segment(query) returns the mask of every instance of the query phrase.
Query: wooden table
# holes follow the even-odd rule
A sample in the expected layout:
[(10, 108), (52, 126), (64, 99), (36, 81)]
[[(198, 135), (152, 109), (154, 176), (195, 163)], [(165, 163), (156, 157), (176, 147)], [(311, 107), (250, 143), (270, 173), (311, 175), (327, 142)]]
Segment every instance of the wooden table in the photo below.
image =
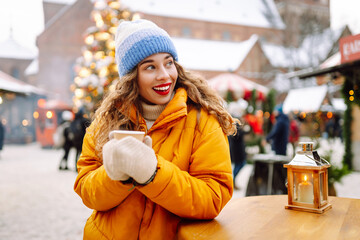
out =
[(287, 195), (271, 195), (267, 196), (255, 196), (236, 199), (232, 199), (224, 208), (218, 217), (213, 220), (203, 221), (194, 221), (186, 220), (181, 223), (178, 230), (178, 239), (194, 240), (209, 239), (223, 240), (244, 239), (266, 239), (283, 240), (281, 239), (301, 240), (314, 239), (319, 240), (323, 239), (330, 240), (336, 239), (353, 240), (360, 240), (360, 199), (328, 197), (333, 208), (322, 214), (320, 214), (284, 209), (287, 202)]

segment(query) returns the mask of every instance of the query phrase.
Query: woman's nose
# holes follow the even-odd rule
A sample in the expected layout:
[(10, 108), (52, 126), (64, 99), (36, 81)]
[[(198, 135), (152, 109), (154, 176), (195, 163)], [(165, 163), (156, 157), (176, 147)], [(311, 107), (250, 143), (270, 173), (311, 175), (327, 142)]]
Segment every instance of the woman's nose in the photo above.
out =
[(158, 68), (156, 79), (159, 80), (167, 79), (169, 78), (169, 74), (167, 70), (163, 65), (162, 67)]

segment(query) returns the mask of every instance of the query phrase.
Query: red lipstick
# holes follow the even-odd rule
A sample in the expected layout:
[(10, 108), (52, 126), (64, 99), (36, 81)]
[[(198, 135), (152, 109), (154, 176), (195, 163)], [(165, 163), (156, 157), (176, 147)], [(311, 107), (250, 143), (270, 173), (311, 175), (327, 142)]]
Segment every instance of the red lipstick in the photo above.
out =
[(171, 87), (171, 83), (165, 83), (167, 84), (163, 84), (153, 87), (153, 89), (157, 94), (161, 95), (165, 95), (169, 94)]

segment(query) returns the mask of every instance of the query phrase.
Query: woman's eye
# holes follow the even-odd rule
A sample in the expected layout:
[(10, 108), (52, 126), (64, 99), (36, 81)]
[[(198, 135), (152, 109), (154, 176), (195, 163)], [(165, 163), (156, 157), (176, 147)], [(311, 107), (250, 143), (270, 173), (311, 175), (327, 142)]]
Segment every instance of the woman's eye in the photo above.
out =
[(173, 63), (172, 59), (171, 61), (167, 62), (167, 66), (171, 66)]
[(155, 68), (153, 65), (150, 65), (145, 68), (147, 71), (148, 69), (151, 70)]

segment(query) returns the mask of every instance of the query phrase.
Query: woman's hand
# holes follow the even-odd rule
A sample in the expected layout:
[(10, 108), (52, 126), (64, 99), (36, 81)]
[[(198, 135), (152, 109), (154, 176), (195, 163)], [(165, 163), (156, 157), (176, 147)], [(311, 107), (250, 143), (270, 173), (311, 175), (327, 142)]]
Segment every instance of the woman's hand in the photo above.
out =
[(137, 183), (142, 184), (147, 182), (153, 175), (156, 169), (157, 165), (157, 159), (153, 150), (151, 147), (151, 138), (148, 136), (146, 136), (143, 143), (133, 137), (129, 136), (120, 140), (112, 139), (104, 145), (103, 150), (103, 160), (105, 169), (109, 177), (113, 180), (118, 180), (122, 181), (126, 180), (131, 176)]

